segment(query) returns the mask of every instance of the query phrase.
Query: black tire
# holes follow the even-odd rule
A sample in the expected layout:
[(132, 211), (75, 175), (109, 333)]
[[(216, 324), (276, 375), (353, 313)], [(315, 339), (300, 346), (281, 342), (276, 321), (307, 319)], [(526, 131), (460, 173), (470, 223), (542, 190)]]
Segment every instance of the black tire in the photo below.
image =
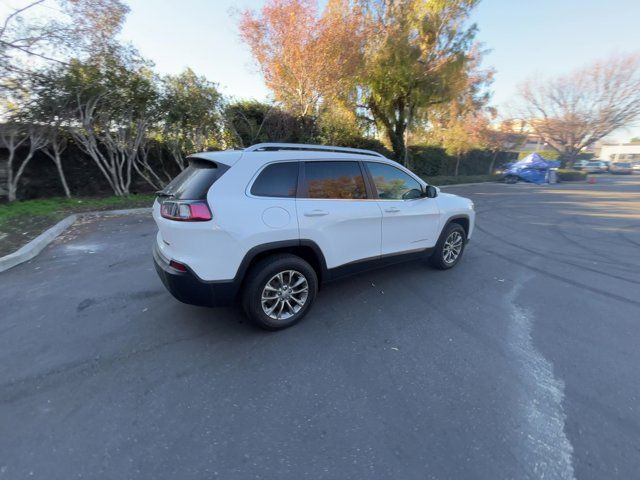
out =
[(514, 175), (507, 175), (504, 180), (506, 184), (516, 184), (518, 181), (518, 177)]
[[(430, 258), (431, 265), (436, 268), (442, 270), (453, 268), (459, 262), (463, 255), (466, 244), (466, 233), (463, 227), (456, 223), (449, 223), (444, 229), (439, 239), (434, 252), (433, 253)], [(451, 256), (446, 253), (449, 249), (444, 248), (447, 241), (454, 239), (456, 234), (458, 235), (461, 240), (460, 251), (451, 262)]]
[[(298, 256), (290, 254), (275, 254), (261, 260), (254, 265), (247, 274), (242, 293), (242, 305), (247, 316), (261, 328), (274, 331), (290, 327), (300, 321), (310, 309), (316, 297), (318, 286), (317, 274), (310, 264)], [(262, 295), (270, 281), (276, 282), (275, 286), (283, 286), (278, 291), (274, 290), (274, 297), (269, 297), (265, 308), (269, 308), (275, 304), (284, 306), (281, 312), (282, 318), (272, 318), (263, 308)], [(306, 298), (294, 289), (282, 292), (282, 288), (289, 287), (293, 279), (298, 282), (302, 276), (306, 282), (307, 290)], [(283, 273), (284, 283), (274, 279), (279, 273)], [(304, 303), (300, 306), (295, 300), (300, 301), (304, 298)], [(304, 283), (299, 290), (304, 293)], [(294, 313), (293, 307), (300, 309)], [(271, 314), (278, 316), (276, 310)], [(285, 272), (296, 272), (289, 275)], [(288, 294), (287, 298), (282, 296)], [(280, 295), (281, 299), (275, 296)]]

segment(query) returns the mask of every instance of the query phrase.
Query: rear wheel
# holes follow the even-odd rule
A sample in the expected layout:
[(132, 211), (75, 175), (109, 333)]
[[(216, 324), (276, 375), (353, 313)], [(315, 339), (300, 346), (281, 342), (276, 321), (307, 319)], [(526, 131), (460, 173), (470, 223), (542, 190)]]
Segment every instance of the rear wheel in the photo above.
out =
[(445, 228), (430, 259), (431, 264), (436, 268), (443, 270), (453, 268), (458, 262), (463, 254), (466, 243), (466, 233), (463, 227), (456, 223), (449, 223)]
[(260, 261), (248, 272), (243, 294), (243, 307), (248, 317), (261, 327), (270, 330), (278, 330), (292, 326), (303, 318), (311, 307), (317, 292), (318, 282), (316, 273), (309, 263), (297, 256), (288, 254), (276, 254)]

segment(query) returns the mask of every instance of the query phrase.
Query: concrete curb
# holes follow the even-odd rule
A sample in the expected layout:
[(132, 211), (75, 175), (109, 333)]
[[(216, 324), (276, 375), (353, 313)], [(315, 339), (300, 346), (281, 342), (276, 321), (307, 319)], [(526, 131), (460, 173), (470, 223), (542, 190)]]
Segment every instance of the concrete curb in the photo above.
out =
[(127, 215), (150, 212), (152, 208), (136, 208), (138, 209), (117, 210), (89, 212), (70, 215), (42, 233), (15, 252), (2, 257), (0, 257), (0, 272), (3, 272), (13, 267), (32, 259), (36, 256), (48, 245), (77, 221), (82, 218), (100, 216), (108, 216)]

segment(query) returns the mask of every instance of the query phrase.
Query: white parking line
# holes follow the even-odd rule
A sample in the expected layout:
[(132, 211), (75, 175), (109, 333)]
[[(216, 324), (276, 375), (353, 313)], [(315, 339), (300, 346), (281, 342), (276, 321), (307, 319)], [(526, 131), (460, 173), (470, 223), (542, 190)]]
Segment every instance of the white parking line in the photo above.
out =
[(564, 431), (566, 416), (563, 410), (564, 390), (564, 382), (554, 377), (553, 366), (533, 345), (531, 334), (533, 323), (533, 316), (531, 312), (515, 303), (524, 280), (516, 284), (506, 297), (508, 307), (511, 311), (511, 320), (508, 334), (509, 345), (520, 367), (521, 378), (526, 390), (517, 403), (522, 417), (519, 423), (521, 427), (520, 438), (523, 443), (523, 456), (520, 460), (522, 465), (532, 466), (534, 478), (575, 480), (572, 462), (573, 448)]

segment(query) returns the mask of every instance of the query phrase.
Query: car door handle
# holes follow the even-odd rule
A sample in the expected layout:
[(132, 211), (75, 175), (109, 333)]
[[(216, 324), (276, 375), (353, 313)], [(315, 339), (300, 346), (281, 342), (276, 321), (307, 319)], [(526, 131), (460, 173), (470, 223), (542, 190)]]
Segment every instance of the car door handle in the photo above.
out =
[(307, 217), (314, 217), (325, 216), (329, 214), (329, 212), (317, 209), (312, 211), (306, 212), (303, 214)]
[(396, 207), (392, 207), (385, 209), (385, 212), (391, 213), (395, 213), (400, 212), (400, 209)]

